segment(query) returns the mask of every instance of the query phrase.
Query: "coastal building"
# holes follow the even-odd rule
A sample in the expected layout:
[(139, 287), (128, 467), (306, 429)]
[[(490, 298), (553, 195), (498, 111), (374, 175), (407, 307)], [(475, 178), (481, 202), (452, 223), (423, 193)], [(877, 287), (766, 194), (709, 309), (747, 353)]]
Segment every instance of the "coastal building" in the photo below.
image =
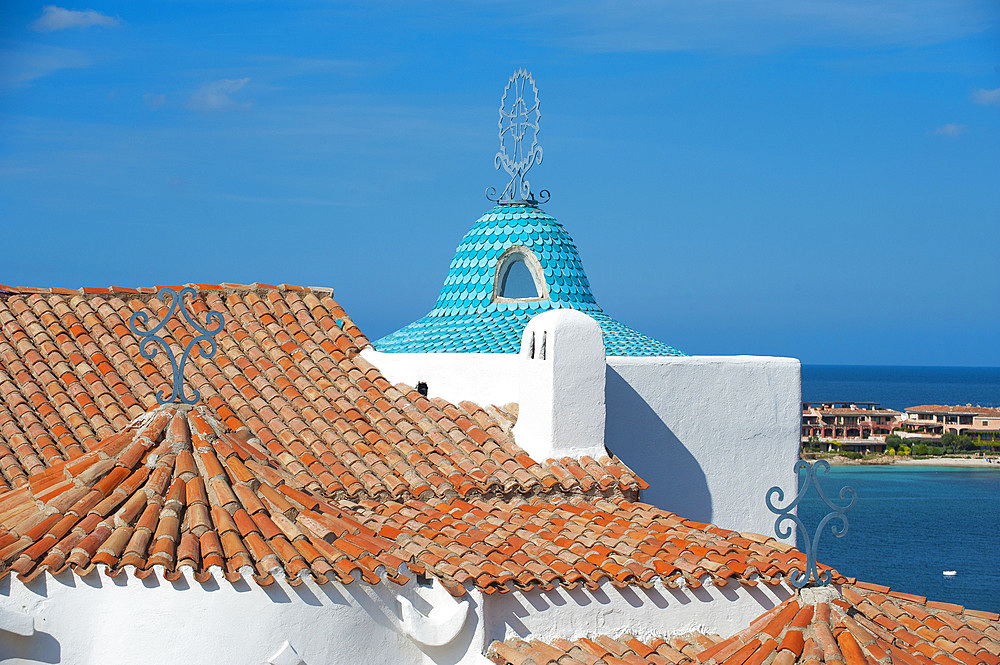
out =
[(844, 441), (849, 446), (861, 447), (879, 451), (884, 449), (884, 438), (899, 424), (902, 414), (897, 411), (881, 407), (877, 402), (803, 402), (801, 436), (804, 441), (813, 437), (820, 439), (834, 439), (839, 442)]
[(1000, 408), (975, 406), (968, 404), (963, 406), (933, 405), (922, 405), (905, 408), (907, 417), (901, 424), (904, 431), (939, 436), (948, 433), (960, 435), (966, 434), (984, 440), (998, 440), (997, 434), (1000, 430)]
[[(764, 507), (767, 487), (794, 498), (801, 400), (798, 361), (783, 358), (693, 357), (634, 331), (598, 309), (570, 236), (532, 197), (521, 162), (497, 205), (477, 220), (460, 245), (435, 307), (429, 315), (372, 345), (327, 288), (269, 284), (80, 289), (0, 287), (0, 658), (6, 662), (355, 664), (556, 663), (776, 663), (996, 663), (1000, 650), (1000, 617), (858, 581), (819, 565), (833, 584), (800, 588), (792, 583), (808, 557), (773, 534), (774, 515)], [(538, 129), (531, 77), (518, 71), (507, 88), (519, 92), (500, 116)]]

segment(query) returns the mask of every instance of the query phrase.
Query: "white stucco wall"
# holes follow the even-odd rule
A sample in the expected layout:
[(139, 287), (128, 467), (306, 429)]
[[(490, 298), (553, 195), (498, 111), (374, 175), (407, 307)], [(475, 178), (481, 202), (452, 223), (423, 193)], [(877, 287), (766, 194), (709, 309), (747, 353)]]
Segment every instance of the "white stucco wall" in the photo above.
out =
[(576, 310), (563, 309), (546, 312), (532, 318), (524, 330), (519, 358), (519, 413), (513, 432), (516, 442), (535, 460), (590, 457), (598, 460), (605, 452), (605, 386), (606, 370), (604, 344), (601, 329), (594, 319)]
[(645, 639), (697, 632), (727, 637), (745, 628), (755, 619), (794, 593), (788, 586), (759, 583), (753, 587), (732, 582), (723, 587), (717, 587), (706, 579), (702, 587), (670, 589), (657, 582), (651, 589), (632, 586), (620, 589), (607, 582), (594, 591), (581, 587), (572, 590), (561, 587), (548, 591), (513, 592), (485, 597), (485, 613), (487, 620), (487, 643), (518, 637), (545, 641), (557, 638), (571, 639), (607, 635), (617, 638), (626, 633)]
[(693, 357), (608, 358), (606, 446), (652, 486), (642, 494), (643, 500), (696, 521), (714, 523), (726, 528), (772, 535), (775, 516), (766, 509), (765, 491), (776, 484), (784, 488), (786, 499), (795, 495), (794, 463), (798, 458), (801, 410), (801, 373), (798, 359), (749, 356), (697, 356)]
[(204, 584), (185, 578), (172, 583), (154, 576), (141, 580), (128, 576), (111, 579), (93, 573), (82, 579), (69, 573), (54, 577), (46, 574), (26, 586), (10, 575), (0, 585), (0, 660), (6, 663), (73, 663), (77, 665), (118, 665), (178, 663), (215, 665), (222, 663), (286, 665), (391, 664), (487, 665), (484, 653), (492, 641), (518, 637), (545, 640), (628, 633), (645, 638), (698, 631), (729, 636), (792, 594), (785, 586), (729, 584), (719, 588), (708, 582), (698, 588), (617, 588), (607, 583), (592, 591), (583, 588), (484, 595), (472, 589), (465, 598), (454, 600), (439, 584), (432, 587), (330, 583), (320, 586), (308, 581), (294, 588), (279, 580), (265, 589), (250, 581), (231, 584), (220, 577)]
[(361, 357), (377, 367), (390, 382), (407, 384), (415, 387), (421, 381), (427, 384), (429, 397), (440, 397), (454, 403), (467, 400), (482, 405), (502, 405), (518, 401), (520, 375), (518, 354), (444, 353), (381, 353), (369, 347), (360, 352)]
[[(417, 587), (413, 581), (403, 588), (389, 582), (373, 586), (360, 582), (345, 586), (334, 581), (321, 586), (307, 580), (295, 588), (280, 580), (265, 588), (250, 580), (231, 584), (219, 575), (203, 585), (187, 577), (172, 583), (154, 575), (142, 580), (127, 574), (111, 579), (93, 572), (82, 579), (68, 572), (55, 577), (45, 574), (26, 586), (10, 574), (0, 581), (0, 609), (15, 633), (0, 627), (0, 661), (7, 663), (71, 663), (79, 665), (162, 665), (166, 663), (272, 665), (428, 664), (485, 663), (480, 593), (475, 591), (459, 604), (441, 587)], [(397, 593), (410, 601), (409, 612), (402, 608)], [(453, 636), (443, 647), (432, 645)]]

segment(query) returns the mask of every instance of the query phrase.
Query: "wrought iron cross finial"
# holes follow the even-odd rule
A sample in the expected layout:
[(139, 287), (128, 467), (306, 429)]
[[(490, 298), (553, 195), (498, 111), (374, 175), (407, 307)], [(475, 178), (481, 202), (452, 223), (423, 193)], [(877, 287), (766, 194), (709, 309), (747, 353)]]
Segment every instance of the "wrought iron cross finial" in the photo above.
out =
[[(140, 321), (144, 326), (148, 325), (148, 315), (143, 311), (137, 311), (130, 317), (129, 324), (131, 331), (141, 338), (140, 345), (140, 354), (147, 359), (153, 359), (159, 351), (158, 344), (166, 353), (173, 373), (172, 394), (166, 399), (162, 389), (157, 391), (156, 396), (158, 404), (172, 403), (195, 404), (201, 398), (198, 389), (193, 389), (193, 397), (189, 399), (184, 395), (183, 384), (183, 374), (185, 365), (193, 349), (203, 358), (212, 358), (218, 349), (214, 337), (224, 327), (224, 317), (222, 313), (214, 311), (207, 312), (205, 326), (200, 325), (184, 307), (184, 297), (190, 295), (193, 299), (198, 295), (193, 287), (185, 286), (178, 293), (169, 287), (162, 287), (158, 294), (161, 299), (170, 298), (169, 310), (160, 323), (150, 329), (144, 331), (137, 329), (136, 322)], [(178, 362), (172, 350), (163, 337), (156, 334), (164, 328), (176, 311), (180, 310), (184, 320), (200, 334), (191, 339), (184, 349)], [(209, 343), (208, 352), (200, 345), (205, 342)], [(214, 320), (216, 326), (210, 328)]]
[[(780, 508), (772, 503), (775, 496), (780, 503), (784, 498), (784, 491), (776, 485), (766, 492), (766, 503), (769, 510), (778, 515), (775, 524), (775, 532), (778, 537), (787, 538), (792, 534), (792, 523), (802, 533), (807, 559), (805, 571), (794, 568), (789, 572), (789, 578), (793, 586), (800, 588), (807, 586), (827, 586), (832, 578), (831, 570), (825, 570), (822, 574), (818, 573), (816, 555), (820, 535), (832, 519), (836, 521), (831, 527), (831, 531), (835, 537), (843, 537), (848, 532), (848, 521), (845, 514), (854, 507), (858, 497), (853, 487), (845, 486), (841, 489), (839, 495), (841, 500), (849, 500), (847, 504), (842, 506), (834, 504), (827, 496), (819, 484), (816, 469), (823, 469), (824, 473), (829, 473), (830, 465), (826, 460), (820, 460), (812, 464), (801, 459), (795, 463), (794, 471), (799, 482), (797, 496), (786, 507)], [(820, 522), (811, 540), (808, 531), (797, 515), (796, 509), (808, 490), (810, 485), (814, 487), (819, 497), (833, 512), (828, 513)], [(803, 480), (799, 472), (802, 468), (807, 471)]]
[(498, 171), (502, 166), (512, 178), (501, 194), (497, 196), (495, 187), (487, 188), (487, 197), (493, 201), (505, 203), (545, 203), (549, 198), (549, 192), (541, 189), (536, 200), (532, 192), (526, 174), (534, 164), (542, 162), (543, 153), (538, 141), (540, 115), (538, 93), (533, 76), (524, 69), (518, 69), (511, 77), (506, 86), (501, 100), (498, 136), (500, 140), (500, 148), (495, 157), (495, 167)]

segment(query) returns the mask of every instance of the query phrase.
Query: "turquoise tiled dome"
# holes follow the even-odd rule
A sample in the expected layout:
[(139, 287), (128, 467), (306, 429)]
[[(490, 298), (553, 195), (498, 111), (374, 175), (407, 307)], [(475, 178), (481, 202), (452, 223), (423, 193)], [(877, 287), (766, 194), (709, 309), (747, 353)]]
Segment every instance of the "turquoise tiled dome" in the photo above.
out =
[[(602, 328), (607, 356), (679, 356), (686, 355), (672, 347), (640, 334), (604, 313), (594, 299), (576, 247), (562, 225), (538, 207), (522, 204), (498, 205), (477, 220), (458, 247), (434, 309), (422, 318), (375, 342), (376, 350), (387, 352), (518, 353), (521, 335), (528, 321), (537, 314), (550, 309), (569, 308), (585, 312), (597, 321)], [(496, 272), (508, 250), (519, 246), (531, 251), (537, 259), (547, 293), (538, 299), (494, 300), (494, 280)]]

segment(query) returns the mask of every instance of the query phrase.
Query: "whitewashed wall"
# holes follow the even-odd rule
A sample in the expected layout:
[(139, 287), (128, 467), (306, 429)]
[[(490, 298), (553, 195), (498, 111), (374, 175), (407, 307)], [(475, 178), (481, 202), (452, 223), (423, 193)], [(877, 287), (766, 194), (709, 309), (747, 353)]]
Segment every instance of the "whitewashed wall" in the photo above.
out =
[(518, 354), (450, 353), (383, 353), (368, 347), (361, 352), (360, 356), (375, 366), (393, 383), (403, 383), (415, 387), (418, 382), (426, 382), (429, 397), (440, 397), (451, 402), (470, 401), (478, 404), (503, 406), (508, 403), (518, 401), (521, 363)]
[(759, 583), (752, 587), (731, 582), (723, 587), (714, 586), (706, 577), (701, 587), (669, 589), (657, 582), (650, 590), (635, 586), (620, 589), (606, 582), (593, 591), (582, 587), (571, 589), (557, 587), (550, 591), (515, 592), (487, 597), (485, 603), (487, 643), (516, 637), (546, 641), (558, 638), (569, 639), (607, 635), (617, 638), (626, 633), (644, 639), (696, 632), (729, 636), (745, 628), (755, 619), (793, 594), (788, 586)]
[[(77, 665), (162, 665), (166, 663), (266, 665), (351, 665), (488, 663), (480, 654), (484, 650), (479, 592), (473, 592), (460, 605), (441, 587), (417, 588), (412, 581), (404, 588), (391, 583), (373, 586), (360, 582), (345, 586), (335, 582), (319, 586), (308, 580), (294, 588), (279, 580), (265, 588), (250, 580), (232, 584), (218, 576), (204, 585), (187, 578), (172, 583), (153, 575), (142, 581), (126, 574), (112, 580), (94, 572), (82, 579), (68, 572), (56, 577), (44, 574), (26, 586), (10, 574), (0, 582), (0, 661), (7, 663), (71, 663)], [(395, 596), (399, 593), (410, 601), (412, 609), (406, 613)], [(434, 646), (448, 637), (448, 644)]]
[(520, 355), (520, 378), (518, 419), (512, 431), (516, 441), (533, 460), (590, 457), (598, 460), (605, 453), (605, 388), (606, 368), (602, 332), (596, 321), (585, 314), (571, 309), (547, 311), (532, 318), (524, 331)]
[(775, 516), (767, 510), (764, 497), (770, 486), (782, 486), (786, 499), (795, 495), (794, 463), (798, 459), (801, 410), (801, 373), (798, 359), (748, 356), (696, 356), (647, 358), (608, 357), (606, 446), (651, 484), (642, 494), (643, 500), (699, 522), (711, 522), (730, 529), (772, 535)]
[(72, 663), (76, 665), (192, 664), (291, 665), (385, 664), (487, 665), (483, 654), (492, 641), (516, 637), (546, 640), (629, 633), (642, 638), (698, 631), (729, 636), (792, 594), (785, 586), (729, 584), (719, 588), (708, 582), (698, 588), (668, 589), (658, 584), (648, 591), (637, 587), (619, 589), (606, 583), (594, 590), (514, 591), (486, 596), (473, 590), (463, 599), (453, 600), (438, 584), (432, 589), (409, 586), (328, 583), (319, 587), (308, 580), (296, 588), (279, 581), (264, 589), (251, 582), (231, 584), (223, 579), (203, 585), (191, 580), (171, 583), (152, 576), (144, 580), (124, 576), (113, 580), (92, 573), (83, 579), (67, 573), (54, 578), (46, 574), (27, 586), (9, 575), (0, 586), (0, 659), (5, 663)]

